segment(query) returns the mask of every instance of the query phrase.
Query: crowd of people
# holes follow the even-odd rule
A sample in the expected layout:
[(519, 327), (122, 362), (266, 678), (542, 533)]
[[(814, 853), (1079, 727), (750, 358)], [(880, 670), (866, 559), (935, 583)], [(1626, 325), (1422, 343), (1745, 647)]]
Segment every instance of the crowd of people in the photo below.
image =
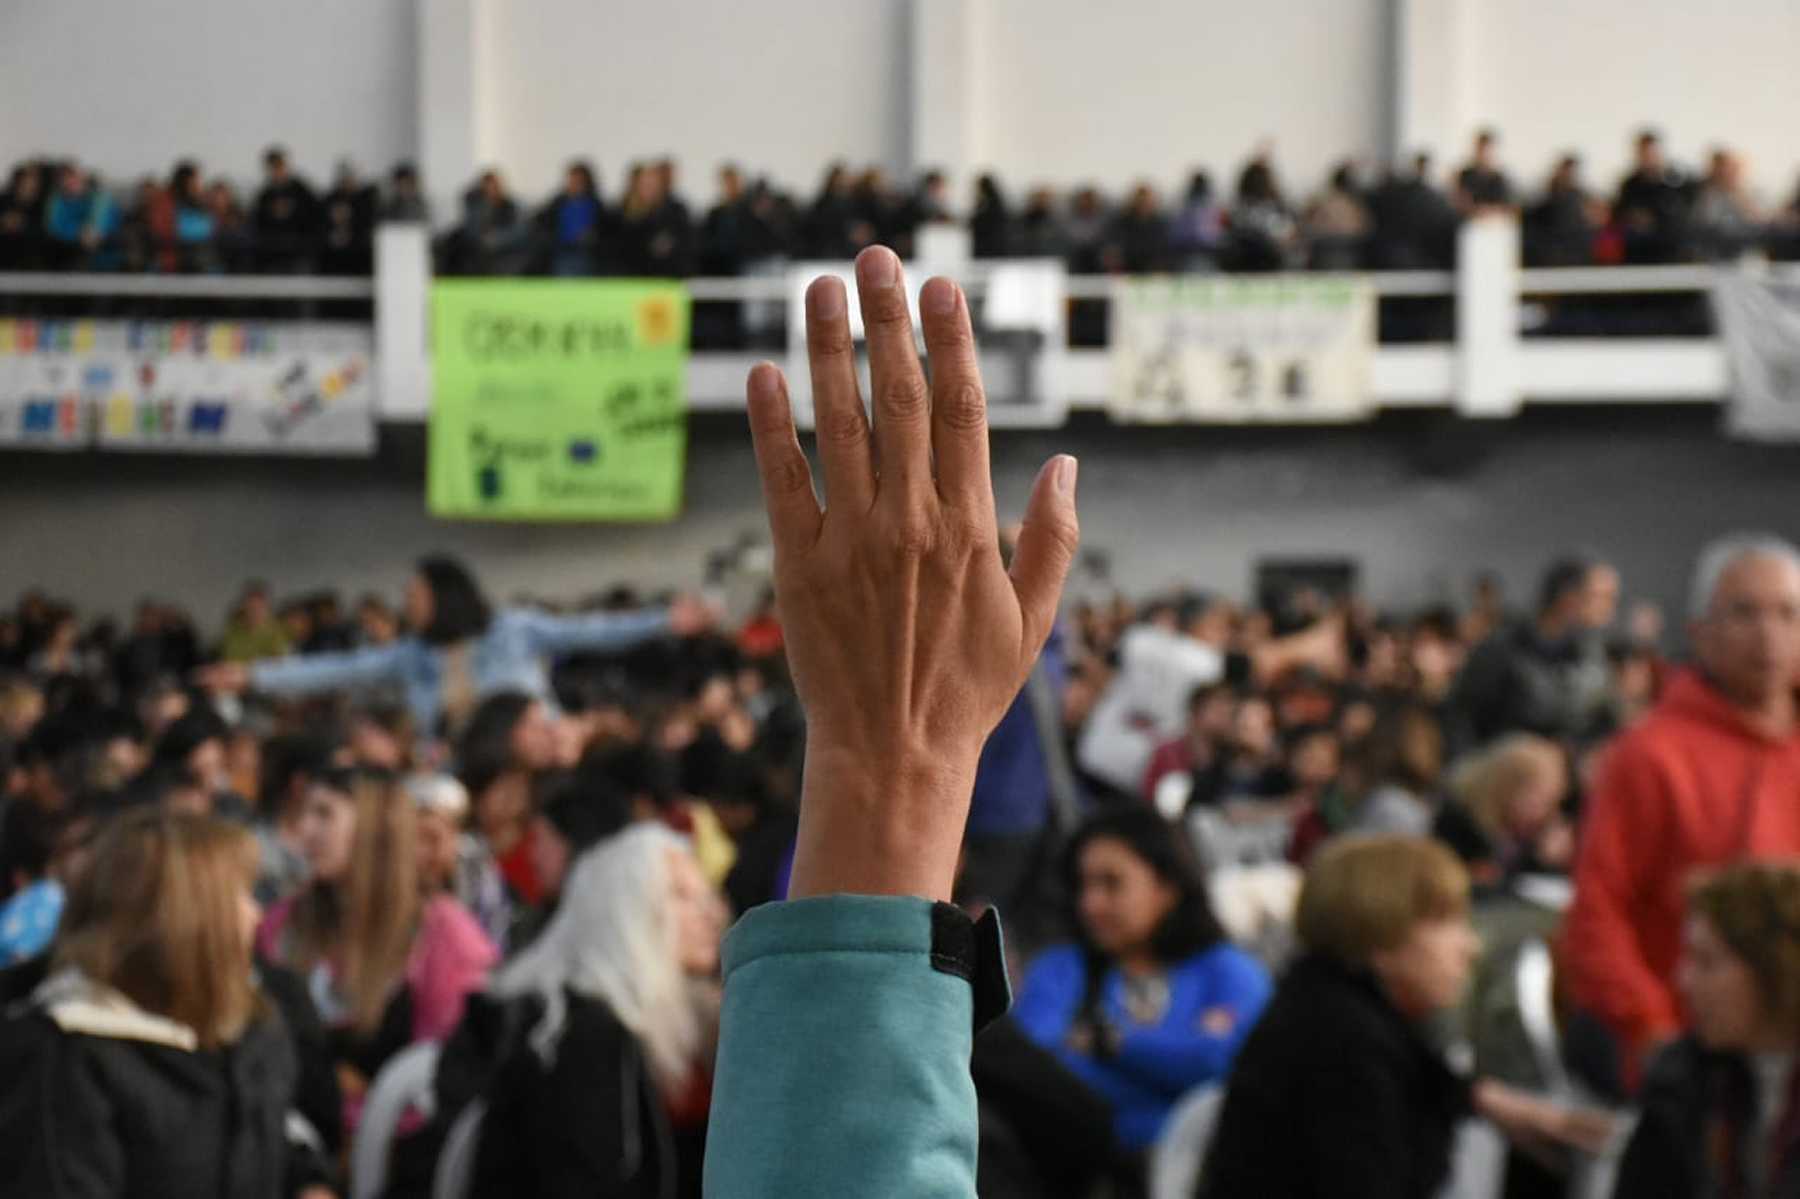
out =
[(1501, 166), (1496, 132), (1482, 130), (1465, 162), (1442, 174), (1425, 154), (1379, 172), (1347, 159), (1310, 195), (1284, 188), (1271, 151), (1258, 151), (1228, 184), (1196, 169), (1181, 196), (1163, 197), (1143, 182), (1110, 196), (1094, 184), (1059, 192), (1043, 185), (1010, 197), (995, 175), (981, 175), (965, 210), (936, 170), (903, 184), (877, 168), (832, 164), (809, 199), (727, 163), (718, 170), (716, 200), (702, 213), (683, 199), (670, 158), (630, 164), (618, 188), (606, 191), (593, 164), (574, 160), (554, 194), (538, 204), (515, 196), (498, 170), (487, 170), (465, 190), (457, 214), (430, 213), (414, 166), (399, 163), (381, 186), (343, 161), (325, 191), (308, 183), (278, 146), (265, 153), (263, 182), (247, 204), (230, 181), (205, 178), (200, 163), (183, 159), (168, 175), (117, 190), (77, 161), (35, 160), (15, 164), (0, 199), (0, 270), (64, 270), (366, 274), (372, 269), (372, 232), (378, 221), (435, 222), (438, 266), (442, 273), (512, 275), (732, 276), (793, 259), (844, 259), (875, 243), (910, 255), (926, 225), (955, 221), (968, 228), (974, 257), (1060, 257), (1074, 273), (1447, 268), (1454, 260), (1456, 227), (1472, 211), (1503, 206), (1520, 212), (1526, 265), (1561, 266), (1729, 260), (1750, 252), (1800, 259), (1800, 193), (1770, 198), (1751, 188), (1742, 156), (1724, 145), (1712, 150), (1704, 170), (1692, 172), (1670, 161), (1654, 130), (1636, 135), (1632, 169), (1612, 191), (1587, 181), (1578, 155), (1563, 155), (1536, 189), (1519, 182)]
[[(252, 582), (209, 636), (172, 606), (145, 601), (126, 635), (33, 591), (0, 620), (0, 992), (7, 1006), (0, 1141), (44, 1195), (118, 1193), (127, 1172), (260, 1160), (243, 1146), (279, 1144), (284, 1193), (335, 1194), (372, 1080), (408, 1044), (442, 1043), (434, 1115), (404, 1128), (391, 1154), (388, 1194), (425, 1194), (456, 1119), (478, 1103), (485, 1117), (472, 1168), (479, 1194), (697, 1194), (719, 1004), (719, 939), (732, 916), (787, 894), (805, 738), (778, 620), (766, 604), (727, 633), (702, 601), (612, 592), (576, 609), (490, 608), (472, 574), (453, 559), (427, 558), (396, 605), (370, 594), (350, 614), (326, 592), (281, 604)], [(1800, 874), (1771, 866), (1685, 890), (1692, 869), (1800, 852), (1800, 745), (1793, 690), (1800, 659), (1800, 556), (1783, 542), (1722, 541), (1699, 566), (1692, 611), (1694, 667), (1670, 661), (1659, 611), (1639, 603), (1619, 622), (1620, 575), (1593, 556), (1552, 563), (1529, 612), (1514, 613), (1488, 577), (1464, 609), (1382, 614), (1353, 598), (1300, 587), (1248, 607), (1202, 593), (1075, 602), (980, 758), (957, 887), (961, 903), (1005, 912), (1019, 983), (1014, 1012), (975, 1041), (983, 1195), (1134, 1195), (1186, 1097), (1228, 1082), (1209, 1195), (1300, 1168), (1263, 1129), (1283, 1080), (1364, 1039), (1391, 1055), (1371, 1093), (1440, 1124), (1477, 1110), (1526, 1142), (1597, 1146), (1607, 1126), (1486, 1078), (1471, 1091), (1444, 1068), (1421, 1094), (1408, 1021), (1458, 1008), (1477, 953), (1504, 955), (1525, 935), (1560, 937), (1572, 1043), (1599, 1048), (1578, 1065), (1597, 1103), (1642, 1093), (1647, 1130), (1626, 1153), (1627, 1174), (1666, 1183), (1672, 1169), (1720, 1170), (1712, 1141), (1683, 1150), (1698, 1105), (1790, 1169)], [(1324, 1121), (1289, 1131), (1354, 1172), (1386, 1160), (1353, 1130)], [(1400, 1153), (1422, 1184), (1369, 1193), (1425, 1195), (1446, 1167), (1429, 1139)], [(1567, 913), (1520, 899), (1547, 876), (1574, 879)], [(55, 1139), (33, 1140), (46, 1101), (73, 1124)], [(1405, 1019), (1372, 1001), (1369, 978), (1391, 979)], [(1758, 1188), (1722, 1193), (1786, 1196), (1751, 1152)], [(271, 1181), (230, 1174), (218, 1186), (270, 1194)], [(1345, 913), (1380, 891), (1387, 905), (1363, 922)], [(173, 1131), (193, 1124), (226, 1141), (195, 1145)]]

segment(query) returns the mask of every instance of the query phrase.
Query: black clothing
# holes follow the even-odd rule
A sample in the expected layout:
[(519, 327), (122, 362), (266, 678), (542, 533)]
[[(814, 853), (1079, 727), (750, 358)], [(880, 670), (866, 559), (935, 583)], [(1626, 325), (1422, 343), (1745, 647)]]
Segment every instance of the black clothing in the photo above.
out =
[(1203, 1199), (1256, 1196), (1260, 1199), (1430, 1199), (1449, 1174), (1456, 1123), (1470, 1111), (1469, 1087), (1387, 999), (1373, 978), (1315, 954), (1296, 961), (1237, 1058), (1199, 1188)]
[[(1697, 1195), (1724, 1199), (1752, 1199), (1743, 1159), (1754, 1149), (1745, 1143), (1756, 1123), (1756, 1089), (1749, 1064), (1741, 1055), (1708, 1051), (1690, 1036), (1672, 1044), (1654, 1059), (1639, 1098), (1641, 1114), (1621, 1162), (1613, 1194), (1620, 1199), (1691, 1199)], [(1800, 1196), (1800, 1129), (1795, 1128), (1794, 1087), (1789, 1082), (1787, 1119), (1777, 1122), (1769, 1152), (1775, 1164), (1774, 1177), (1754, 1199), (1793, 1199)]]

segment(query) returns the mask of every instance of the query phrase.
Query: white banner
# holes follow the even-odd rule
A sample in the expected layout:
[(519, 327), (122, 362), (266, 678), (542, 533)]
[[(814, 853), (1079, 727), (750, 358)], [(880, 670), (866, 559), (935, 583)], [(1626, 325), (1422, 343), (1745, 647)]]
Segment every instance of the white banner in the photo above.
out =
[(366, 325), (313, 322), (162, 321), (0, 319), (0, 446), (53, 450), (98, 449), (348, 455), (372, 454), (375, 444), (371, 370), (372, 336)]
[(1112, 293), (1110, 333), (1113, 381), (1110, 408), (1114, 420), (1139, 423), (1277, 423), (1342, 422), (1366, 418), (1373, 414), (1372, 368), (1376, 337), (1375, 294), (1369, 283), (1348, 276), (1198, 276), (1118, 279)]
[(1741, 273), (1722, 273), (1713, 289), (1714, 308), (1730, 362), (1732, 387), (1726, 410), (1727, 433), (1744, 439), (1777, 442), (1800, 441), (1800, 286), (1761, 279)]

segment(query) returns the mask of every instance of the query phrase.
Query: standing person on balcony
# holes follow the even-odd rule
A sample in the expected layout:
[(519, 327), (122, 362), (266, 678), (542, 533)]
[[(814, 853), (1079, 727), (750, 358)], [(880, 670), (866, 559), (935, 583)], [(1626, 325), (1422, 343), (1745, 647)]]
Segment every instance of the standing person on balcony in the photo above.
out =
[(1458, 208), (1467, 215), (1486, 208), (1509, 207), (1514, 203), (1514, 193), (1509, 179), (1497, 164), (1496, 148), (1499, 136), (1491, 129), (1485, 128), (1476, 133), (1471, 161), (1457, 173), (1455, 197)]
[(264, 154), (265, 180), (254, 201), (253, 224), (259, 268), (268, 273), (302, 273), (310, 269), (319, 227), (319, 207), (316, 195), (310, 186), (290, 168), (286, 151), (275, 145)]
[(1640, 264), (1685, 261), (1690, 255), (1690, 223), (1696, 188), (1687, 174), (1667, 161), (1659, 133), (1646, 128), (1636, 136), (1634, 169), (1622, 182), (1614, 208), (1614, 217), (1623, 232), (1626, 262)]

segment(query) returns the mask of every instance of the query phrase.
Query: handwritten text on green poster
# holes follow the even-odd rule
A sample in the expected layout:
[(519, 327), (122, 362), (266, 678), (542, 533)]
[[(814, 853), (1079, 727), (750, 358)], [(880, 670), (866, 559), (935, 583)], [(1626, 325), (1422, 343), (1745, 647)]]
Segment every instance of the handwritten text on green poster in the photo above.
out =
[(667, 520), (680, 512), (683, 484), (689, 303), (685, 287), (658, 281), (468, 279), (437, 282), (432, 287), (433, 394), (429, 428), (428, 505), (434, 516), (516, 520)]

